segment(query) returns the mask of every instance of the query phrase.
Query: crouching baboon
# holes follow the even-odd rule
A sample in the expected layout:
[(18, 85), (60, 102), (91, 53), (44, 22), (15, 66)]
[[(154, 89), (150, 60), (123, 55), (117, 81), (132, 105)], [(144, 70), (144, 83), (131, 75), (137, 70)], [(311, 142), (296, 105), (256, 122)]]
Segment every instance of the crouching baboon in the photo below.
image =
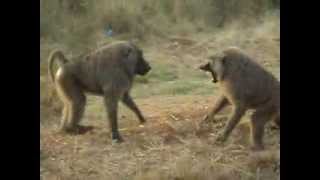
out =
[[(93, 94), (99, 96), (103, 96), (106, 109), (109, 120), (112, 133), (112, 140), (115, 142), (121, 142), (122, 140), (118, 130), (118, 125), (117, 121), (118, 117), (118, 101), (120, 100), (138, 116), (140, 123), (144, 123), (145, 119), (141, 112), (129, 94), (133, 81), (135, 75), (145, 75), (152, 69), (143, 56), (143, 51), (134, 44), (130, 42), (118, 42), (104, 46), (85, 56), (80, 57), (75, 61), (68, 61), (62, 52), (58, 50), (52, 52), (49, 57), (48, 70), (49, 75), (54, 83), (59, 96), (64, 105), (60, 127), (60, 131), (68, 133), (77, 133), (81, 127), (79, 123), (83, 115), (85, 109), (86, 99), (85, 93)], [(54, 60), (58, 60), (59, 67), (55, 75), (52, 70)]]
[(214, 83), (218, 83), (222, 95), (219, 97), (212, 110), (206, 117), (203, 122), (210, 120), (224, 107), (229, 104), (233, 105), (233, 110), (231, 115), (223, 132), (217, 137), (217, 142), (222, 142), (226, 141), (228, 137), (241, 118), (248, 109), (253, 109), (254, 111), (251, 117), (251, 134), (253, 143), (252, 148), (254, 150), (260, 150), (264, 149), (263, 144), (264, 125), (271, 119), (280, 127), (280, 82), (270, 73), (261, 66), (252, 60), (248, 55), (238, 48), (234, 47), (230, 47), (216, 54), (209, 57), (209, 62), (200, 66), (200, 69), (211, 73)]

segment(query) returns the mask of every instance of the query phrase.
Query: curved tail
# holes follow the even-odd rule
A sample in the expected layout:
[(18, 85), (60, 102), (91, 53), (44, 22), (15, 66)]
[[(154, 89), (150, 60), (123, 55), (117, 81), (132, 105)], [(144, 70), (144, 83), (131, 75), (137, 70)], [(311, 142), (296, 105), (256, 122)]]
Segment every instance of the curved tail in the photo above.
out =
[(48, 59), (48, 74), (50, 77), (52, 82), (56, 81), (55, 80), (53, 70), (53, 63), (57, 58), (58, 62), (59, 67), (60, 67), (67, 63), (68, 62), (63, 53), (59, 50), (55, 50), (51, 52)]

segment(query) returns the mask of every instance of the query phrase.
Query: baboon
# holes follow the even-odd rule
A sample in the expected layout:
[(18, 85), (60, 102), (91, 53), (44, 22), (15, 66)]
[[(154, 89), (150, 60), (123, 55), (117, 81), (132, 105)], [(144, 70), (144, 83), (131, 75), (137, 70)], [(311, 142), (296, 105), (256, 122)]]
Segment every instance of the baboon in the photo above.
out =
[[(118, 118), (118, 102), (120, 100), (137, 115), (140, 123), (144, 123), (145, 119), (141, 112), (129, 94), (135, 75), (146, 75), (151, 69), (149, 63), (144, 59), (143, 52), (140, 48), (131, 42), (122, 41), (106, 45), (84, 56), (77, 57), (77, 60), (69, 61), (60, 50), (56, 50), (51, 53), (48, 59), (48, 72), (51, 79), (54, 84), (60, 98), (64, 104), (63, 113), (59, 130), (66, 133), (77, 133), (81, 127), (79, 123), (84, 113), (86, 101), (86, 94), (91, 94), (103, 97), (111, 129), (113, 142), (122, 142), (123, 140), (119, 133), (117, 120)], [(59, 67), (55, 75), (52, 71), (54, 60), (57, 60)]]
[(266, 70), (240, 49), (236, 47), (229, 47), (222, 51), (208, 57), (209, 61), (199, 67), (200, 69), (211, 73), (214, 83), (218, 83), (221, 93), (211, 112), (206, 116), (202, 122), (206, 122), (214, 118), (215, 114), (222, 110), (226, 105), (230, 104), (234, 107), (223, 132), (218, 135), (217, 142), (225, 142), (246, 111), (249, 109), (255, 110), (254, 111), (251, 117), (251, 124), (252, 150), (260, 150), (264, 149), (263, 143), (264, 127), (267, 122), (272, 119), (280, 128), (280, 82), (271, 73)]

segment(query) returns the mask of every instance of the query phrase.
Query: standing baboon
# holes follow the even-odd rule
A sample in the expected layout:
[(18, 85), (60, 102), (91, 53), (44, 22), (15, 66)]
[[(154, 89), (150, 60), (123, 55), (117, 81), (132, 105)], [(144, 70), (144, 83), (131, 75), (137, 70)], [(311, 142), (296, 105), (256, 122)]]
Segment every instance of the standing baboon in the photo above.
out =
[[(116, 142), (121, 142), (122, 139), (118, 131), (118, 126), (117, 122), (118, 114), (118, 101), (120, 100), (138, 116), (140, 123), (144, 123), (145, 119), (135, 103), (129, 94), (135, 74), (144, 75), (152, 69), (143, 57), (143, 51), (131, 42), (118, 42), (101, 47), (93, 52), (74, 61), (68, 61), (65, 57), (62, 52), (57, 50), (52, 52), (48, 59), (49, 63), (48, 67), (49, 75), (54, 83), (59, 96), (63, 102), (64, 106), (60, 129), (61, 131), (69, 133), (77, 133), (81, 127), (79, 124), (84, 112), (86, 101), (85, 93), (89, 93), (104, 97), (104, 101), (110, 123), (112, 134), (112, 139)], [(55, 59), (58, 60), (59, 68), (54, 76), (52, 66)]]
[(210, 120), (224, 107), (228, 104), (233, 105), (233, 111), (223, 132), (223, 133), (218, 136), (217, 141), (222, 142), (226, 141), (228, 137), (241, 118), (248, 109), (253, 109), (254, 111), (251, 117), (251, 134), (253, 143), (252, 150), (263, 150), (263, 142), (264, 126), (268, 120), (273, 119), (280, 128), (280, 82), (270, 73), (261, 66), (255, 62), (247, 55), (238, 48), (234, 47), (230, 47), (221, 52), (209, 57), (210, 61), (205, 64), (200, 66), (200, 69), (211, 73), (214, 83), (218, 83), (218, 84), (223, 94), (218, 99), (211, 112), (206, 117), (204, 121)]

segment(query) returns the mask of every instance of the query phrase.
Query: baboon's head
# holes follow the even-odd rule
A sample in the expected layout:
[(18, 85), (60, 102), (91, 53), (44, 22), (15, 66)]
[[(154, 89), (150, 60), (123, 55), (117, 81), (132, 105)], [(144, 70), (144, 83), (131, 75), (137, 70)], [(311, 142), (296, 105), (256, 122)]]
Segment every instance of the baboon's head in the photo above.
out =
[(215, 83), (222, 80), (224, 72), (225, 59), (225, 55), (223, 54), (216, 54), (208, 57), (209, 61), (206, 63), (200, 66), (199, 68), (204, 71), (209, 72), (211, 73), (213, 80), (211, 81)]
[(135, 68), (135, 73), (139, 75), (144, 75), (148, 73), (151, 69), (151, 67), (148, 62), (144, 59), (143, 52), (141, 49), (137, 48), (137, 62)]
[(125, 57), (125, 62), (124, 64), (128, 72), (133, 75), (144, 75), (148, 73), (151, 69), (151, 68), (148, 62), (144, 59), (143, 52), (141, 49), (131, 42), (120, 43), (121, 50)]

